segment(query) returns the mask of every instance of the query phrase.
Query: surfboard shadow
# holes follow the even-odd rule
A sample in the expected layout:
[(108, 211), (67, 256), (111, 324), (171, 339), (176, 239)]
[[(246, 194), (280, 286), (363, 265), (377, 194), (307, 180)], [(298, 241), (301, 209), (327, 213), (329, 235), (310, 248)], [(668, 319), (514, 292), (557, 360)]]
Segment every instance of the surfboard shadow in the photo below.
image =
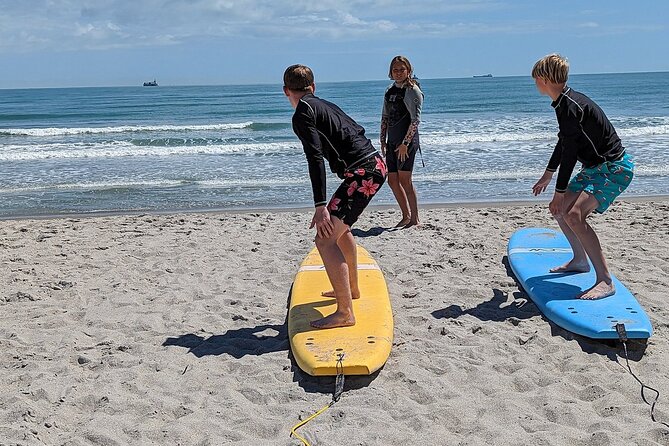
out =
[(187, 348), (189, 353), (198, 358), (206, 356), (215, 356), (227, 354), (239, 360), (247, 355), (258, 355), (289, 350), (287, 322), (289, 317), (287, 311), (292, 288), (292, 284), (286, 302), (286, 315), (282, 324), (265, 324), (252, 327), (246, 327), (228, 330), (223, 334), (206, 337), (193, 333), (186, 334), (175, 337), (168, 337), (161, 346), (175, 346)]
[[(258, 356), (275, 352), (286, 351), (291, 363), (291, 370), (293, 374), (293, 380), (308, 393), (315, 393), (328, 394), (333, 392), (336, 377), (313, 377), (305, 373), (298, 367), (290, 349), (287, 325), (289, 300), (292, 290), (292, 285), (286, 301), (286, 316), (282, 324), (265, 324), (228, 330), (222, 334), (208, 336), (192, 333), (166, 338), (161, 346), (176, 346), (188, 349), (187, 353), (191, 354), (198, 358), (209, 356), (217, 356), (226, 354), (236, 359), (240, 359), (248, 355)], [(347, 376), (345, 380), (344, 393), (348, 391), (366, 387), (375, 379), (380, 370), (369, 376)], [(314, 309), (316, 315), (314, 319), (320, 317), (320, 313)]]

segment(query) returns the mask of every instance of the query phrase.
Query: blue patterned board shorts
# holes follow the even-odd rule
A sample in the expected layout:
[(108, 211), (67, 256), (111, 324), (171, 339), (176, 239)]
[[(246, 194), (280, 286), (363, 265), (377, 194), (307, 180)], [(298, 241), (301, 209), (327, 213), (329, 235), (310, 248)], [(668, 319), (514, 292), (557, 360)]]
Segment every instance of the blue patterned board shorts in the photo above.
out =
[(604, 213), (612, 203), (629, 185), (634, 175), (634, 164), (627, 153), (623, 157), (615, 161), (605, 162), (594, 167), (590, 168), (584, 168), (569, 181), (568, 190), (575, 192), (584, 191), (594, 196), (600, 204), (594, 211), (598, 213)]
[(345, 171), (343, 181), (333, 195), (327, 206), (331, 216), (337, 217), (350, 227), (355, 223), (363, 211), (376, 193), (384, 183), (387, 175), (387, 166), (381, 157), (378, 153), (370, 157), (358, 166), (350, 170)]

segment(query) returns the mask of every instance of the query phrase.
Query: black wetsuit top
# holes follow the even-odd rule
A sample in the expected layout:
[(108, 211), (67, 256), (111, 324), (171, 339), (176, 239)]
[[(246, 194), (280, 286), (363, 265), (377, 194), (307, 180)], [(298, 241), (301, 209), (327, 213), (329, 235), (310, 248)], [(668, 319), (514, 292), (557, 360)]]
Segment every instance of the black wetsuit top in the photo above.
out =
[(587, 168), (593, 167), (607, 161), (613, 161), (619, 159), (625, 154), (625, 150), (613, 126), (599, 106), (584, 94), (575, 91), (569, 87), (565, 87), (559, 97), (551, 104), (555, 110), (559, 128), (558, 141), (546, 169), (548, 171), (554, 172), (559, 168), (556, 184), (555, 192), (565, 192), (575, 165), (578, 160)]
[(299, 101), (292, 119), (293, 130), (302, 143), (305, 154), (307, 159), (315, 206), (325, 205), (327, 201), (326, 194), (326, 174), (323, 158), (327, 160), (331, 171), (337, 174), (340, 178), (344, 178), (345, 171), (356, 167), (376, 152), (371, 142), (365, 135), (365, 130), (337, 106), (332, 103), (319, 98), (310, 93), (303, 96)]
[(405, 104), (404, 100), (406, 89), (393, 84), (386, 92), (384, 98), (386, 102), (388, 123), (388, 143), (395, 147), (399, 146), (402, 142), (411, 124), (411, 116), (408, 109)]

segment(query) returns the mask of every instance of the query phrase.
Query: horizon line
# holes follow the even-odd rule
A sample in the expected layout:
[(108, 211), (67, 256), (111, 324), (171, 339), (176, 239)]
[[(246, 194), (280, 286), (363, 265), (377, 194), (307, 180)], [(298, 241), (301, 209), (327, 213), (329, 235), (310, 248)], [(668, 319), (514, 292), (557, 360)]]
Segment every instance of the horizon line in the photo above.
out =
[[(72, 89), (95, 88), (116, 88), (145, 87), (139, 83), (138, 84), (120, 85), (94, 85), (88, 86), (84, 85), (32, 87), (0, 87), (0, 91), (7, 90), (28, 90), (51, 89)], [(230, 83), (210, 84), (206, 83), (200, 84), (168, 84), (164, 85), (158, 84), (158, 87), (211, 87), (228, 86), (232, 87), (237, 86), (261, 86), (280, 85), (282, 82), (252, 82), (248, 83)], [(531, 77), (530, 74), (524, 75), (505, 75), (493, 76), (480, 78), (481, 75), (477, 75), (450, 77), (425, 77), (427, 78), (416, 77), (420, 80), (441, 80), (454, 79), (452, 80), (479, 78), (477, 79)], [(669, 70), (661, 70), (659, 71), (637, 71), (615, 72), (581, 73), (574, 73), (570, 76), (599, 75), (622, 74), (644, 74), (669, 73)], [(332, 81), (326, 80), (317, 82), (317, 84), (335, 84), (355, 82), (387, 82), (391, 80), (387, 79), (359, 79), (357, 80), (342, 80)]]

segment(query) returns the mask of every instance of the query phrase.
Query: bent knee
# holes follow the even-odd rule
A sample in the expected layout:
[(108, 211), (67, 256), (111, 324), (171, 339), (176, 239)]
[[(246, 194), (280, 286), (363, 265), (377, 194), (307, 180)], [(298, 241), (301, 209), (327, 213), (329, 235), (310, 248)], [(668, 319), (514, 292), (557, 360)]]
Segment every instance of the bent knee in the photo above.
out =
[(578, 225), (583, 223), (583, 218), (582, 213), (577, 211), (572, 210), (562, 216), (563, 220), (571, 227)]
[(320, 250), (324, 249), (329, 247), (336, 243), (336, 239), (332, 238), (324, 238), (320, 236), (316, 236), (315, 240), (314, 240), (316, 247)]

